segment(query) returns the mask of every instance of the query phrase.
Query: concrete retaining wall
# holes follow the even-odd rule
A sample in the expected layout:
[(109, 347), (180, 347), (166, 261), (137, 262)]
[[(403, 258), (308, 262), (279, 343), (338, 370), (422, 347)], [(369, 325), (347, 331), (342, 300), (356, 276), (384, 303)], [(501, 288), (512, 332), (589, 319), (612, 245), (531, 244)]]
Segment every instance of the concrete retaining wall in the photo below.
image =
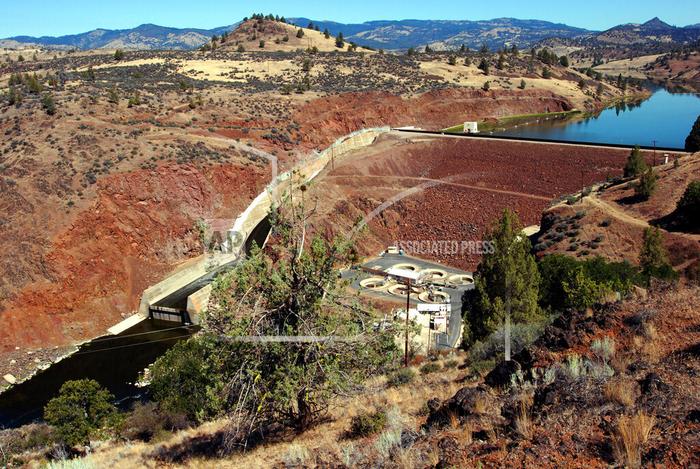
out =
[[(245, 242), (255, 228), (268, 214), (273, 203), (279, 203), (290, 187), (292, 172), (301, 175), (303, 181), (309, 182), (325, 169), (332, 159), (337, 159), (354, 150), (371, 145), (380, 135), (391, 131), (390, 127), (384, 127), (359, 130), (338, 139), (330, 146), (320, 153), (314, 153), (296, 168), (280, 175), (266, 187), (236, 219), (229, 233), (234, 243), (229, 253), (208, 254), (192, 260), (190, 264), (143, 292), (138, 313), (109, 329), (110, 334), (118, 334), (148, 317), (150, 306), (164, 299), (215, 269), (234, 263), (240, 259)], [(195, 303), (200, 303), (203, 298), (195, 298)], [(272, 165), (276, 167), (276, 160)]]

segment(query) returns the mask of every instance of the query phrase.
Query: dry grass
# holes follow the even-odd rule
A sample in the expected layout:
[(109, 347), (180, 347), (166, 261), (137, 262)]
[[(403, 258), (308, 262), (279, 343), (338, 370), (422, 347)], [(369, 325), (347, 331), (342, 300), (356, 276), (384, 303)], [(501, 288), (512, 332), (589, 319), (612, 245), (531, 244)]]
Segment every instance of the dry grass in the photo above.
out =
[(630, 468), (637, 468), (641, 466), (642, 460), (642, 450), (650, 435), (652, 429), (655, 423), (655, 418), (640, 412), (632, 417), (624, 416), (620, 417), (613, 436), (613, 449), (618, 462)]
[(475, 399), (474, 404), (474, 413), (481, 415), (485, 414), (488, 408), (488, 400), (480, 396)]
[(531, 416), (530, 411), (533, 401), (531, 395), (527, 394), (521, 396), (517, 405), (517, 409), (514, 424), (515, 431), (524, 439), (528, 440), (532, 439), (534, 432), (534, 425)]
[[(429, 398), (436, 397), (443, 400), (454, 395), (461, 386), (457, 380), (461, 371), (447, 368), (443, 373), (416, 377), (410, 388), (386, 388), (386, 377), (378, 377), (365, 383), (366, 389), (364, 393), (338, 401), (331, 412), (330, 420), (298, 436), (292, 441), (272, 442), (242, 454), (237, 454), (225, 459), (213, 461), (209, 459), (195, 458), (182, 462), (183, 467), (205, 468), (214, 465), (219, 468), (263, 468), (288, 463), (297, 463), (306, 458), (306, 465), (313, 465), (315, 455), (321, 454), (332, 455), (342, 462), (349, 461), (352, 468), (364, 455), (392, 447), (400, 467), (424, 467), (438, 454), (421, 453), (412, 448), (402, 449), (393, 444), (399, 427), (418, 429), (426, 417), (420, 415), (420, 410)], [(213, 434), (226, 426), (226, 420), (219, 420), (202, 426), (177, 433), (158, 445), (143, 443), (107, 443), (82, 460), (87, 464), (96, 467), (118, 467), (131, 468), (154, 467), (152, 455), (157, 446), (173, 446), (199, 436)], [(400, 414), (389, 419), (386, 431), (379, 435), (350, 442), (344, 439), (352, 417), (362, 412), (378, 408), (400, 409)], [(472, 427), (460, 424), (456, 415), (453, 432), (460, 435), (460, 442), (471, 438)], [(373, 442), (383, 436), (384, 445), (380, 448)]]
[(630, 407), (635, 404), (636, 392), (636, 384), (632, 381), (619, 379), (617, 380), (612, 380), (607, 383), (604, 388), (604, 395), (607, 401), (611, 402), (615, 402), (625, 406), (626, 407)]

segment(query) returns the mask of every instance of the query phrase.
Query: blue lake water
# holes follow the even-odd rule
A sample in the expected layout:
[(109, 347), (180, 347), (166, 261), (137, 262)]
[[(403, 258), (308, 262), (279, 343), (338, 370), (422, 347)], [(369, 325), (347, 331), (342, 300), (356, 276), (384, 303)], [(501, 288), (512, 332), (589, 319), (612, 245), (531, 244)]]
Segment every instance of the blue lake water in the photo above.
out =
[(558, 140), (650, 146), (656, 145), (660, 147), (683, 149), (685, 140), (700, 112), (700, 95), (688, 93), (672, 93), (665, 89), (657, 89), (650, 98), (639, 103), (623, 104), (607, 109), (595, 116), (583, 119), (554, 119), (494, 132), (495, 135), (501, 135)]

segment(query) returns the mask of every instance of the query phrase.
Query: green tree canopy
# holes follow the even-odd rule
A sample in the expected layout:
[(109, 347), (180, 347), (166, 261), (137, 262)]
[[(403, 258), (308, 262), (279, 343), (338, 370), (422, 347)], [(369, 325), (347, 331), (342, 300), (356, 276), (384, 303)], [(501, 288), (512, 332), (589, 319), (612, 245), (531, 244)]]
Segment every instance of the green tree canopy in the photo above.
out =
[(643, 237), (643, 243), (640, 254), (640, 266), (643, 275), (647, 278), (655, 277), (665, 279), (674, 279), (677, 275), (670, 264), (667, 252), (663, 244), (663, 235), (661, 231), (658, 227), (649, 227), (645, 229)]
[(683, 217), (684, 217), (688, 220), (693, 221), (696, 225), (700, 225), (700, 180), (690, 182), (683, 195), (677, 204), (677, 209)]
[(527, 322), (542, 319), (542, 312), (538, 304), (540, 277), (534, 257), (531, 253), (531, 242), (522, 232), (522, 227), (516, 214), (507, 208), (501, 218), (487, 237), (493, 244), (493, 252), (485, 254), (478, 268), (474, 292), (468, 302), (465, 320), (465, 343), (480, 339), (495, 331), (504, 321), (508, 312), (514, 322)]
[(47, 423), (55, 428), (62, 441), (71, 446), (82, 444), (88, 444), (91, 436), (109, 423), (116, 414), (116, 409), (112, 403), (113, 397), (108, 391), (104, 389), (95, 380), (83, 379), (84, 380), (67, 381), (60, 388), (59, 395), (48, 402), (44, 410), (44, 417)]
[[(273, 213), (273, 245), (264, 251), (256, 250), (232, 272), (220, 276), (214, 282), (212, 296), (201, 333), (190, 341), (198, 344), (187, 346), (188, 357), (184, 360), (175, 348), (159, 360), (153, 370), (153, 385), (159, 400), (169, 403), (172, 410), (184, 410), (199, 417), (220, 413), (231, 414), (235, 424), (235, 440), (244, 441), (254, 431), (272, 423), (287, 425), (303, 431), (323, 416), (334, 397), (357, 388), (368, 377), (381, 372), (399, 356), (392, 331), (375, 328), (373, 312), (345, 296), (345, 286), (340, 280), (336, 268), (349, 262), (352, 250), (347, 240), (316, 238), (305, 240), (305, 216), (298, 206), (290, 215)], [(187, 394), (188, 402), (183, 401), (182, 394)]]
[(647, 165), (641, 153), (639, 146), (635, 146), (635, 148), (631, 152), (628, 158), (624, 167), (624, 177), (637, 177), (644, 173), (647, 169)]
[(635, 186), (635, 194), (643, 200), (648, 200), (655, 191), (656, 189), (658, 177), (651, 166), (641, 175), (639, 182)]
[(700, 116), (698, 116), (688, 136), (685, 141), (685, 151), (696, 152), (700, 151)]

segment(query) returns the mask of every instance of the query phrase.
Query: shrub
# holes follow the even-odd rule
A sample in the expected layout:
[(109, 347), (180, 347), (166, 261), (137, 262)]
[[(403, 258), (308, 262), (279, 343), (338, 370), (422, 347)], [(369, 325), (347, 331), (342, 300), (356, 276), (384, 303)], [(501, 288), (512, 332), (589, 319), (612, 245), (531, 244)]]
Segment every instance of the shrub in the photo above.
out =
[(415, 378), (415, 373), (412, 369), (408, 368), (402, 368), (389, 376), (387, 381), (387, 385), (391, 387), (396, 387), (404, 385), (412, 382)]
[(591, 350), (595, 356), (599, 358), (603, 363), (608, 363), (612, 359), (615, 354), (616, 348), (614, 339), (610, 337), (606, 336), (605, 338), (599, 339), (594, 340), (591, 346)]
[(190, 420), (201, 421), (215, 415), (221, 410), (223, 403), (213, 396), (211, 390), (216, 388), (220, 385), (213, 371), (214, 362), (210, 360), (211, 352), (209, 344), (195, 338), (186, 341), (180, 342), (158, 359), (152, 367), (152, 376), (151, 389), (154, 399), (160, 404), (160, 408), (169, 412), (185, 414)]
[(41, 101), (42, 107), (48, 115), (54, 115), (56, 112), (56, 106), (53, 97), (50, 93), (45, 93), (42, 97)]
[[(627, 262), (609, 262), (598, 256), (580, 261), (568, 256), (557, 254), (553, 254), (544, 257), (538, 264), (541, 277), (540, 302), (543, 308), (548, 307), (555, 311), (559, 311), (569, 307), (587, 307), (593, 305), (589, 302), (594, 298), (599, 298), (609, 291), (628, 292), (633, 284), (642, 284), (644, 280), (637, 269)], [(585, 298), (577, 298), (582, 294)]]
[(126, 417), (119, 427), (119, 435), (123, 438), (130, 440), (136, 439), (148, 442), (158, 435), (165, 432), (170, 432), (187, 428), (190, 424), (187, 418), (184, 414), (172, 413), (164, 411), (155, 403), (149, 402), (135, 404), (132, 410)]
[(84, 380), (66, 381), (61, 387), (58, 396), (50, 400), (44, 410), (44, 419), (55, 429), (60, 439), (68, 445), (72, 446), (89, 443), (90, 437), (100, 429), (110, 424), (117, 414), (116, 409), (112, 403), (113, 397), (108, 391), (104, 389), (95, 380), (83, 379)]
[(353, 417), (351, 423), (350, 434), (354, 437), (364, 437), (376, 434), (383, 430), (387, 423), (387, 415), (385, 411), (379, 411), (371, 413), (361, 413)]
[(14, 429), (0, 430), (0, 466), (5, 467), (15, 467), (12, 463), (13, 455), (19, 455), (26, 452), (48, 448), (55, 443), (55, 436), (51, 427), (45, 424), (30, 424)]
[(114, 60), (119, 61), (123, 59), (125, 54), (124, 53), (121, 49), (117, 49), (114, 54)]
[(459, 362), (458, 361), (454, 359), (449, 359), (451, 360), (447, 360), (444, 364), (444, 368), (447, 369), (451, 369), (456, 368), (459, 364)]
[(700, 180), (690, 182), (683, 195), (677, 204), (677, 211), (688, 220), (693, 220), (697, 223), (700, 223)]
[(517, 405), (516, 412), (514, 419), (514, 427), (517, 433), (524, 439), (528, 440), (532, 439), (534, 431), (534, 426), (530, 414), (531, 400), (524, 397), (520, 399)]
[(439, 363), (433, 362), (429, 362), (431, 363), (427, 363), (420, 368), (420, 372), (425, 375), (433, 373), (440, 371), (442, 367)]
[(625, 416), (620, 417), (612, 437), (613, 447), (616, 459), (622, 464), (631, 468), (637, 468), (641, 466), (642, 460), (642, 450), (650, 435), (652, 429), (655, 423), (655, 418), (642, 413), (639, 413), (631, 417)]
[(639, 182), (634, 186), (635, 194), (643, 200), (648, 200), (651, 196), (655, 192), (657, 183), (658, 177), (652, 168), (650, 168), (644, 172), (640, 178)]

